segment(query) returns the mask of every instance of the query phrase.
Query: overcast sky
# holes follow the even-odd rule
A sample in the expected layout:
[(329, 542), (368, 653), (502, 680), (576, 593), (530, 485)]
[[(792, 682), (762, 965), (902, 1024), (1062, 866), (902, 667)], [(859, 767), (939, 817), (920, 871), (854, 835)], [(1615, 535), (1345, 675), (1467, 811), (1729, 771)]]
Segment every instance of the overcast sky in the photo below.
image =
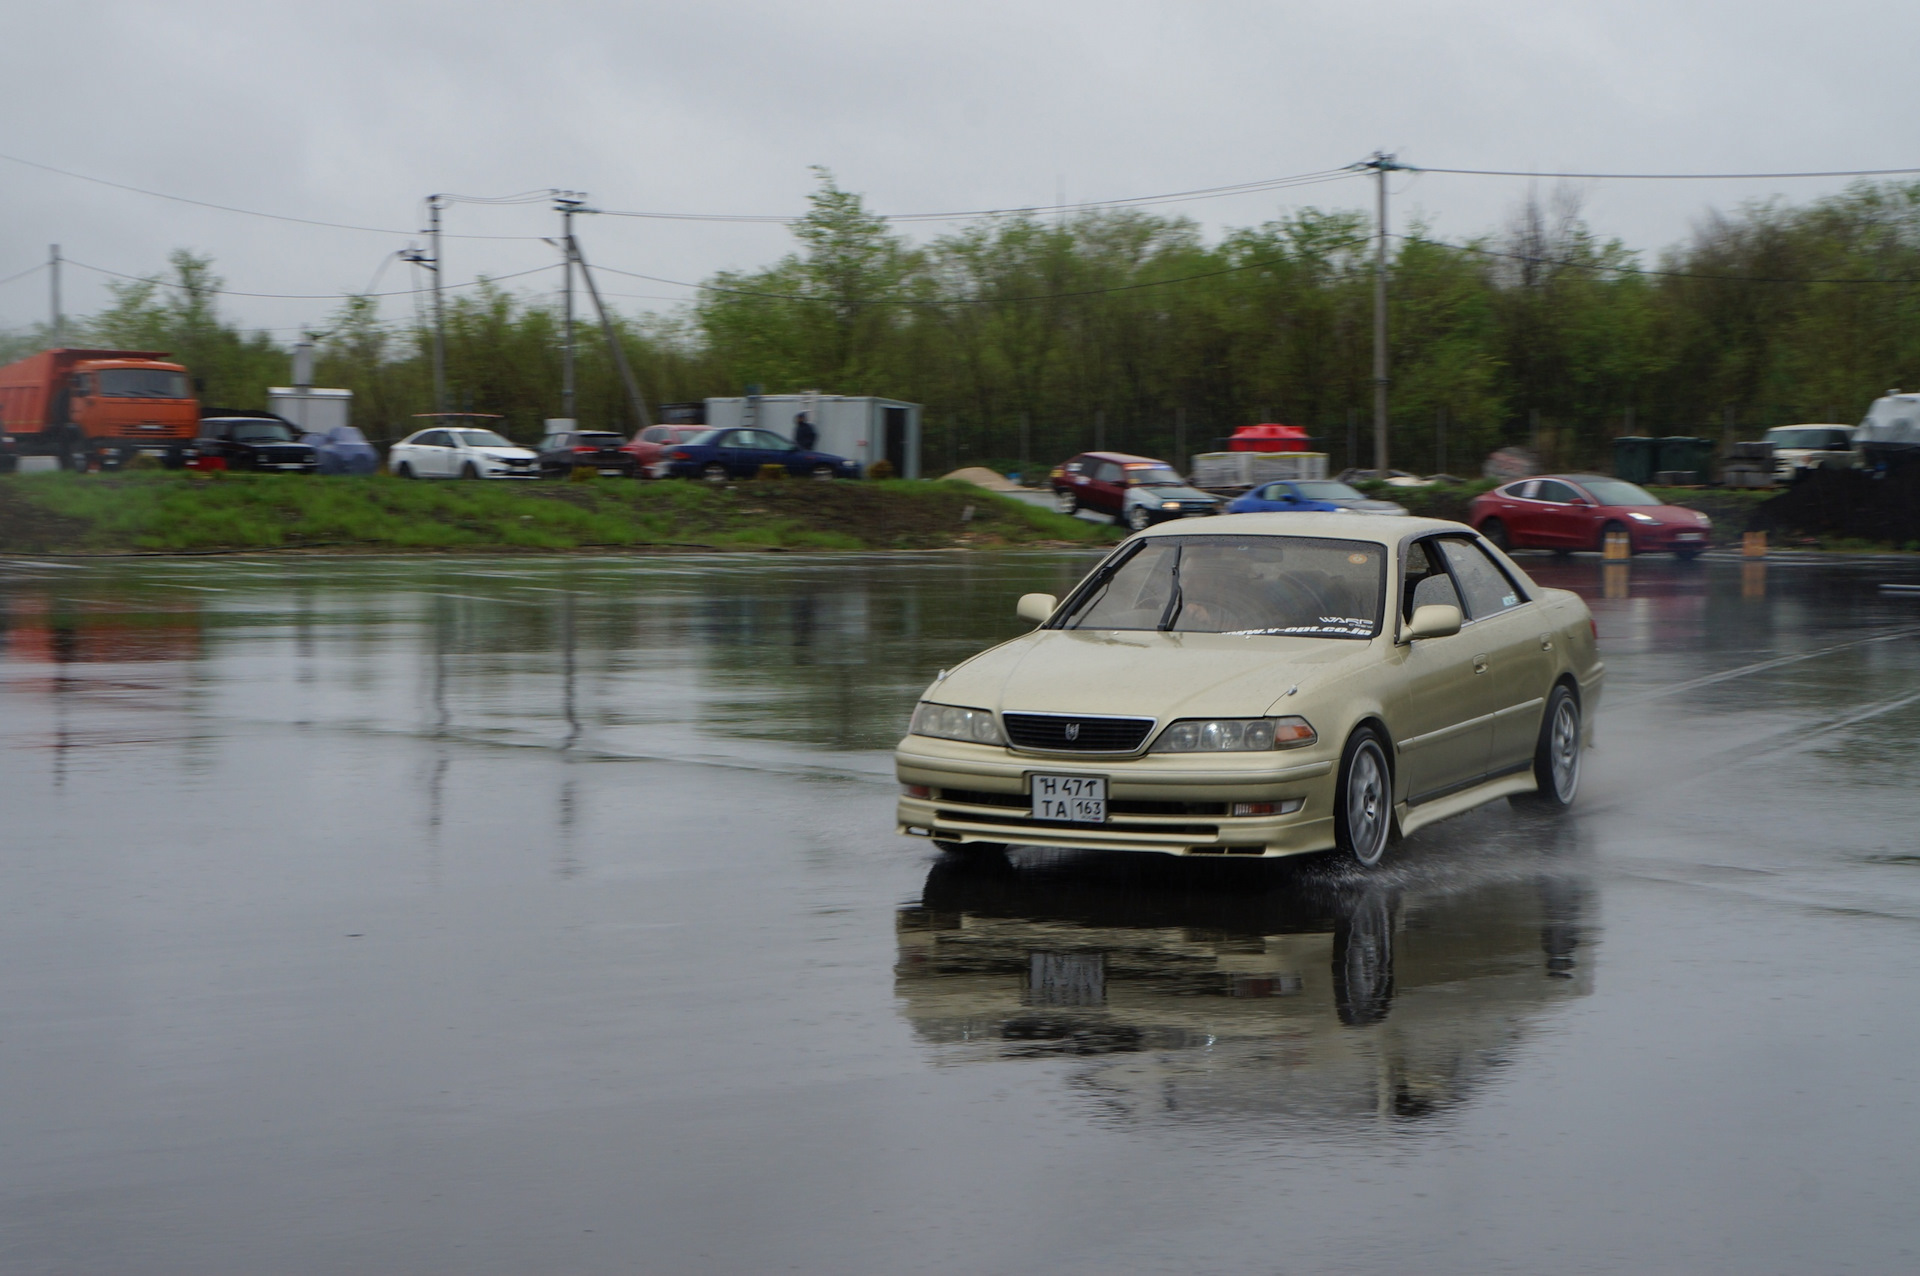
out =
[[(332, 0), (294, 5), (262, 0), (12, 0), (0, 56), (0, 153), (102, 178), (245, 209), (404, 231), (421, 226), (428, 192), (497, 195), (555, 186), (582, 190), (604, 208), (779, 215), (801, 210), (816, 163), (883, 212), (941, 211), (1122, 198), (1333, 169), (1383, 149), (1432, 167), (1621, 171), (1789, 171), (1920, 166), (1920, 118), (1906, 56), (1920, 23), (1912, 0), (1518, 2), (1221, 0), (974, 0), (966, 4), (879, 0), (547, 0)], [(0, 161), (0, 279), (34, 265), (55, 241), (75, 261), (133, 275), (158, 271), (176, 246), (212, 255), (230, 290), (325, 295), (412, 287), (407, 266), (383, 263), (408, 237), (291, 224), (162, 201)], [(770, 262), (791, 246), (784, 226), (592, 218), (578, 227), (590, 260), (677, 281)], [(1843, 187), (1844, 181), (1580, 182), (1593, 226), (1650, 252), (1684, 237), (1707, 208), (1776, 195), (1801, 201)], [(1528, 182), (1425, 174), (1394, 180), (1394, 221), (1420, 215), (1440, 235), (1474, 235), (1502, 224)], [(1174, 206), (1215, 233), (1305, 206), (1371, 208), (1371, 186), (1356, 180)], [(548, 266), (555, 253), (538, 239), (448, 239), (448, 282)], [(535, 237), (558, 229), (545, 207), (455, 206), (447, 217), (451, 233)], [(227, 314), (280, 335), (323, 324), (335, 302), (227, 298)], [(0, 287), (0, 325), (46, 318), (45, 271)], [(66, 271), (67, 311), (83, 315), (105, 303), (104, 276), (75, 266)], [(688, 290), (608, 278), (624, 308), (668, 308)], [(557, 288), (555, 270), (513, 286)], [(396, 318), (412, 304), (404, 295), (383, 303)]]

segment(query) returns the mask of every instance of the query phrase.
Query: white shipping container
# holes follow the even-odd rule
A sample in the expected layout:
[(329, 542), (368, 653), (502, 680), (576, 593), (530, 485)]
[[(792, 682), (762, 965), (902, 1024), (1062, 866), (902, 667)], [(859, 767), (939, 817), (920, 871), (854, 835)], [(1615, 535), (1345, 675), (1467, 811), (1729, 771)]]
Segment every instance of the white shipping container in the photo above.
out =
[(818, 433), (814, 449), (854, 460), (864, 468), (883, 458), (891, 462), (900, 478), (921, 477), (921, 405), (875, 397), (814, 394), (783, 394), (745, 397), (710, 398), (706, 400), (706, 424), (715, 428), (763, 428), (790, 440), (794, 438), (796, 417), (805, 411)]
[(1192, 459), (1191, 479), (1195, 486), (1205, 489), (1224, 489), (1247, 488), (1272, 481), (1322, 479), (1327, 478), (1328, 458), (1325, 453), (1297, 452), (1264, 453), (1254, 452), (1215, 452), (1195, 455)]
[(345, 389), (301, 387), (271, 387), (268, 391), (268, 409), (291, 422), (303, 433), (320, 432), (349, 425), (353, 392)]

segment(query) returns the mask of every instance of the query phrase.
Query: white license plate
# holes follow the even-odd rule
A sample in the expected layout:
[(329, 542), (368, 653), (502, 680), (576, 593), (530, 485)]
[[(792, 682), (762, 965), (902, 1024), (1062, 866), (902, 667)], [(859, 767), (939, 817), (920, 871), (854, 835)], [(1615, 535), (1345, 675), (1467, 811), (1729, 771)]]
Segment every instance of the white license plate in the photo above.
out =
[(1032, 818), (1038, 821), (1081, 823), (1105, 823), (1106, 816), (1107, 778), (1101, 776), (1034, 774), (1032, 778)]
[(1683, 532), (1676, 535), (1676, 540), (1689, 541), (1695, 541), (1703, 539), (1702, 533), (1695, 533)]

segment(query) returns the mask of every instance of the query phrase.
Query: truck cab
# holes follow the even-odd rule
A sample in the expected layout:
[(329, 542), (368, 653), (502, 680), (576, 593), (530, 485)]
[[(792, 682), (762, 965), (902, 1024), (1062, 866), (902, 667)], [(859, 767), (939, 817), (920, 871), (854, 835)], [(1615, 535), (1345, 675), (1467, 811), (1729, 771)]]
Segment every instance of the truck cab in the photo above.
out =
[(172, 465), (180, 465), (198, 427), (199, 411), (190, 377), (181, 365), (166, 361), (166, 352), (63, 348), (47, 350), (0, 369), (0, 425), (21, 455), (57, 455), (64, 469), (116, 468), (145, 453)]

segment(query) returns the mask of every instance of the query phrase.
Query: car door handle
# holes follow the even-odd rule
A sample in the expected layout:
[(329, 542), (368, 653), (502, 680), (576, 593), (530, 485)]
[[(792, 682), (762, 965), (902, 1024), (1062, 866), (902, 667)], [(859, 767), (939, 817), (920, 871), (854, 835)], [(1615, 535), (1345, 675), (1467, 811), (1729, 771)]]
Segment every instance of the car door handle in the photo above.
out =
[(1484, 653), (1478, 653), (1473, 656), (1473, 666), (1475, 674), (1485, 674), (1489, 669), (1488, 655)]
[(1553, 647), (1552, 635), (1549, 633), (1543, 633), (1539, 635), (1540, 648), (1544, 651), (1551, 651)]

